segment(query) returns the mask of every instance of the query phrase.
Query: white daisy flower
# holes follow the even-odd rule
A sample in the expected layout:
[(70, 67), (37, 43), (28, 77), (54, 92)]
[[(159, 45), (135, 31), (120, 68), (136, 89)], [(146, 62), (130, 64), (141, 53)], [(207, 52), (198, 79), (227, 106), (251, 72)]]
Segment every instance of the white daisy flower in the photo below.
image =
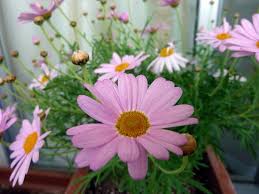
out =
[(164, 70), (165, 66), (169, 72), (173, 72), (173, 70), (178, 71), (180, 71), (181, 68), (185, 68), (186, 67), (186, 63), (188, 63), (188, 61), (186, 58), (182, 57), (180, 53), (175, 52), (175, 48), (173, 44), (174, 43), (169, 43), (167, 47), (161, 49), (158, 57), (153, 61), (151, 63), (148, 67), (147, 70), (152, 69), (153, 72), (157, 74), (159, 74)]

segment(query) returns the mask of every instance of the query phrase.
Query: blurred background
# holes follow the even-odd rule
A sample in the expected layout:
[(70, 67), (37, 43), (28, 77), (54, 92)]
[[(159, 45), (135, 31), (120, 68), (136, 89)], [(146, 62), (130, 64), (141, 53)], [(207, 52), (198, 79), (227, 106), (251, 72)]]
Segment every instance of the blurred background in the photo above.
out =
[[(32, 37), (36, 35), (41, 39), (43, 47), (52, 50), (43, 42), (46, 42), (39, 29), (33, 23), (23, 24), (18, 22), (17, 18), (20, 13), (29, 9), (29, 3), (36, 0), (0, 0), (0, 54), (4, 55), (6, 61), (8, 65), (18, 77), (26, 81), (31, 79), (23, 75), (21, 67), (14, 65), (9, 55), (9, 50), (18, 50), (21, 54), (21, 60), (30, 67), (32, 66), (31, 60), (38, 56), (39, 52), (32, 43)], [(184, 0), (181, 5), (180, 16), (184, 22), (185, 34), (183, 35), (186, 41), (183, 46), (183, 52), (190, 52), (195, 44), (195, 33), (202, 28), (212, 28), (221, 23), (224, 16), (232, 23), (236, 17), (251, 19), (251, 15), (259, 11), (259, 0)], [(247, 194), (259, 193), (259, 161), (253, 156), (245, 151), (235, 139), (230, 134), (226, 133), (222, 138), (222, 148), (225, 152), (223, 158), (233, 180), (238, 193)], [(144, 25), (147, 18), (151, 16), (154, 17), (154, 22), (158, 23), (167, 23), (169, 27), (167, 31), (169, 41), (173, 36), (176, 40), (180, 35), (175, 22), (177, 15), (171, 8), (162, 8), (158, 6), (158, 0), (135, 0), (109, 0), (117, 4), (118, 10), (129, 12), (131, 21), (140, 28)], [(96, 19), (98, 4), (97, 0), (65, 0), (62, 7), (72, 20), (79, 20), (78, 26), (85, 32), (87, 36), (91, 36), (102, 31), (102, 25), (97, 23), (93, 24), (92, 21)], [(63, 22), (59, 13), (55, 13), (53, 17), (57, 28), (67, 37), (74, 38), (73, 31), (69, 30), (68, 24)], [(10, 161), (7, 155), (9, 155), (9, 150), (5, 149), (0, 145), (0, 166), (8, 166)], [(12, 142), (16, 133), (16, 129), (11, 129), (5, 135), (5, 139)], [(55, 163), (46, 161), (42, 158), (40, 165), (56, 167)], [(244, 65), (240, 69), (249, 73), (249, 68)], [(87, 19), (81, 15), (85, 12), (88, 13)], [(60, 165), (62, 159), (57, 158), (56, 161)], [(84, 47), (85, 50), (90, 51), (90, 48)], [(48, 0), (37, 0), (43, 2)], [(0, 107), (4, 106), (0, 102)]]

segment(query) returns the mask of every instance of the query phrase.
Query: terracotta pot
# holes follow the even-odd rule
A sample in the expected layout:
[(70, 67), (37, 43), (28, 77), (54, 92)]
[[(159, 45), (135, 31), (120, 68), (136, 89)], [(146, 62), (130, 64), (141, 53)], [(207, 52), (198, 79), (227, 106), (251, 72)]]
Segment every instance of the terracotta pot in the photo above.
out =
[[(208, 168), (204, 169), (201, 169), (201, 173), (200, 172), (197, 174), (201, 174), (203, 181), (204, 179), (206, 183), (205, 183), (209, 190), (210, 190), (215, 194), (236, 194), (233, 184), (227, 171), (224, 165), (221, 160), (217, 157), (211, 146), (208, 146), (206, 150), (206, 155), (204, 159), (207, 164), (208, 162)], [(86, 175), (87, 171), (86, 169), (78, 169), (74, 174), (71, 179), (69, 186), (66, 191), (65, 194), (74, 194), (74, 192), (77, 188), (78, 184), (71, 184), (77, 179), (81, 177)]]

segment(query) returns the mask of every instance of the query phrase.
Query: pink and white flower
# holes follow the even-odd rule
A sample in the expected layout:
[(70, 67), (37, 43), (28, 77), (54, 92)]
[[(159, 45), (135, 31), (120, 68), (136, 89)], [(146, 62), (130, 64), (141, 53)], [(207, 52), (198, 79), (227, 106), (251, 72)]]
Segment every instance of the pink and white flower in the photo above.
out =
[(50, 80), (51, 80), (58, 76), (58, 75), (57, 71), (53, 70), (50, 70), (45, 63), (42, 63), (40, 68), (42, 69), (43, 73), (44, 74), (39, 75), (37, 79), (33, 79), (31, 84), (29, 86), (30, 89), (34, 89), (33, 88), (42, 90), (46, 87)]
[(169, 43), (167, 47), (161, 49), (158, 57), (154, 60), (151, 63), (148, 67), (147, 70), (152, 69), (153, 72), (157, 74), (159, 74), (164, 70), (165, 66), (169, 72), (173, 72), (173, 70), (180, 71), (181, 68), (185, 68), (186, 67), (186, 63), (188, 63), (188, 60), (185, 58), (179, 53), (175, 52), (175, 47), (173, 43)]
[(224, 25), (215, 28), (211, 31), (203, 30), (197, 34), (197, 36), (196, 40), (204, 44), (206, 44), (210, 45), (215, 49), (217, 48), (220, 52), (224, 52), (227, 48), (227, 41), (231, 39), (232, 39), (231, 30), (232, 28), (225, 18), (224, 17), (223, 24)]
[(48, 15), (54, 11), (63, 1), (64, 0), (50, 0), (50, 3), (48, 7), (46, 8), (39, 2), (32, 3), (30, 4), (31, 12), (24, 12), (19, 15), (18, 20), (21, 22), (30, 22), (34, 21), (34, 18), (38, 16), (43, 16)]
[(13, 106), (8, 106), (5, 110), (1, 109), (0, 110), (0, 134), (2, 133), (12, 126), (17, 120), (17, 118), (14, 112), (15, 112), (16, 108), (15, 109), (15, 105), (11, 105)]
[(30, 165), (30, 164), (32, 160), (35, 164), (39, 159), (39, 150), (43, 147), (44, 143), (44, 138), (46, 138), (50, 132), (47, 132), (41, 135), (41, 124), (39, 116), (34, 115), (32, 123), (29, 122), (29, 120), (23, 120), (22, 124), (22, 128), (21, 128), (19, 133), (16, 137), (16, 139), (10, 146), (10, 150), (12, 150), (12, 155), (11, 153), (10, 158), (13, 159), (13, 160), (10, 167), (14, 170), (13, 171), (10, 177), (10, 181), (12, 182), (12, 186), (15, 186), (18, 180), (18, 184), (21, 185), (23, 184), (25, 176), (28, 172)]
[(245, 19), (242, 19), (240, 25), (235, 26), (235, 28), (231, 33), (232, 38), (226, 41), (229, 45), (228, 49), (233, 51), (235, 52), (231, 55), (234, 57), (239, 57), (250, 56), (255, 55), (256, 58), (259, 63), (259, 14), (254, 14), (252, 18), (252, 22), (249, 21)]
[(116, 81), (119, 77), (120, 75), (124, 74), (126, 70), (130, 70), (133, 69), (141, 64), (145, 59), (149, 57), (149, 56), (144, 54), (144, 52), (142, 52), (136, 56), (130, 55), (126, 55), (121, 58), (117, 53), (113, 53), (112, 59), (111, 60), (109, 64), (101, 64), (99, 69), (98, 67), (94, 72), (100, 74), (104, 74), (97, 80), (111, 79), (114, 81)]
[(78, 167), (84, 167), (88, 166), (93, 170), (97, 170), (101, 168), (117, 154), (122, 161), (127, 163), (130, 176), (135, 179), (143, 179), (146, 175), (148, 167), (148, 154), (149, 154), (160, 160), (169, 160), (169, 151), (177, 155), (182, 155), (183, 151), (180, 147), (187, 142), (185, 136), (173, 131), (164, 129), (175, 127), (195, 124), (199, 121), (195, 118), (191, 117), (194, 111), (193, 107), (189, 105), (176, 105), (182, 94), (181, 88), (175, 87), (174, 83), (163, 78), (157, 78), (149, 87), (145, 76), (141, 75), (136, 77), (131, 74), (124, 74), (118, 78), (118, 85), (110, 80), (99, 81), (93, 86), (86, 84), (85, 87), (95, 96), (95, 100), (85, 95), (80, 95), (77, 100), (80, 108), (87, 114), (100, 123), (84, 124), (68, 129), (67, 134), (72, 136), (73, 145), (78, 148), (82, 149), (76, 157), (75, 161)]

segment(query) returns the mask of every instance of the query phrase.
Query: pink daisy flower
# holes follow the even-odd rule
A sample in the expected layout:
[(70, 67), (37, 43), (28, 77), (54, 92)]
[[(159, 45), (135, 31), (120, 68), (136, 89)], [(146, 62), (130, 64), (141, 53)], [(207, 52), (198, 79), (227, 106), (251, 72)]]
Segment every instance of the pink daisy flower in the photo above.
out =
[(180, 3), (181, 0), (160, 0), (160, 5), (162, 6), (166, 6), (177, 7)]
[(118, 19), (122, 22), (126, 24), (129, 22), (129, 14), (127, 12), (123, 12), (119, 14)]
[(140, 65), (142, 61), (143, 61), (150, 56), (144, 54), (144, 52), (142, 52), (136, 56), (130, 55), (125, 55), (125, 56), (121, 58), (117, 53), (113, 53), (112, 59), (111, 60), (109, 64), (101, 64), (99, 69), (98, 67), (94, 72), (100, 74), (104, 74), (97, 80), (111, 79), (111, 77), (113, 81), (116, 81), (120, 75), (124, 74), (126, 70), (134, 69), (136, 67)]
[(188, 105), (175, 105), (181, 96), (182, 92), (181, 88), (175, 86), (173, 82), (168, 81), (163, 78), (157, 78), (149, 87), (145, 75), (136, 76), (124, 74), (118, 78), (118, 85), (110, 80), (99, 81), (93, 86), (86, 84), (85, 87), (95, 96), (96, 100), (84, 95), (80, 95), (77, 100), (80, 108), (87, 114), (100, 123), (90, 124), (84, 124), (68, 129), (67, 134), (73, 136), (72, 141), (74, 146), (81, 149), (75, 160), (78, 167), (84, 167), (88, 166), (93, 170), (97, 170), (101, 168), (117, 154), (122, 161), (127, 163), (130, 176), (135, 179), (143, 179), (146, 175), (148, 167), (148, 154), (149, 154), (160, 160), (169, 160), (169, 151), (179, 155), (183, 154), (180, 146), (185, 144), (187, 140), (184, 136), (176, 132), (164, 129), (178, 126), (189, 125), (198, 123), (197, 119), (191, 117), (194, 110), (192, 106)]
[(10, 181), (11, 181), (13, 186), (15, 186), (18, 180), (18, 184), (21, 185), (23, 184), (25, 176), (28, 172), (28, 170), (30, 166), (32, 160), (35, 164), (39, 159), (39, 150), (43, 147), (44, 143), (44, 138), (47, 137), (50, 132), (47, 132), (41, 135), (41, 124), (39, 116), (34, 115), (32, 124), (28, 121), (30, 120), (23, 120), (22, 127), (20, 130), (19, 134), (16, 136), (16, 140), (10, 146), (10, 150), (12, 150), (12, 155), (11, 153), (10, 158), (13, 159), (13, 160), (10, 167), (14, 169), (10, 177)]
[(17, 118), (14, 112), (15, 112), (16, 108), (15, 109), (15, 105), (11, 106), (9, 106), (4, 110), (0, 109), (0, 134), (2, 133), (12, 126), (17, 120)]
[(46, 87), (50, 80), (51, 80), (58, 76), (58, 75), (57, 71), (53, 70), (50, 70), (45, 63), (42, 63), (40, 68), (42, 69), (43, 73), (44, 74), (39, 75), (37, 79), (33, 79), (31, 84), (29, 86), (30, 89), (34, 89), (33, 88), (42, 90)]
[(43, 16), (48, 15), (54, 11), (63, 1), (64, 0), (50, 0), (50, 3), (48, 7), (47, 8), (43, 8), (45, 7), (40, 3), (38, 2), (32, 3), (30, 4), (31, 12), (24, 12), (19, 15), (18, 20), (21, 22), (30, 22), (34, 21), (34, 18), (38, 16)]
[(202, 43), (210, 45), (214, 48), (219, 48), (217, 49), (221, 52), (224, 52), (227, 48), (227, 40), (229, 40), (232, 38), (231, 31), (231, 27), (225, 18), (224, 17), (223, 24), (224, 25), (215, 28), (211, 31), (203, 30), (197, 34), (197, 36), (196, 40)]
[(259, 63), (259, 14), (254, 14), (252, 18), (252, 23), (246, 19), (242, 19), (241, 21), (241, 25), (237, 25), (230, 35), (233, 37), (226, 42), (229, 44), (228, 50), (229, 49), (236, 52), (231, 56), (236, 57), (241, 57), (255, 55), (256, 58)]

